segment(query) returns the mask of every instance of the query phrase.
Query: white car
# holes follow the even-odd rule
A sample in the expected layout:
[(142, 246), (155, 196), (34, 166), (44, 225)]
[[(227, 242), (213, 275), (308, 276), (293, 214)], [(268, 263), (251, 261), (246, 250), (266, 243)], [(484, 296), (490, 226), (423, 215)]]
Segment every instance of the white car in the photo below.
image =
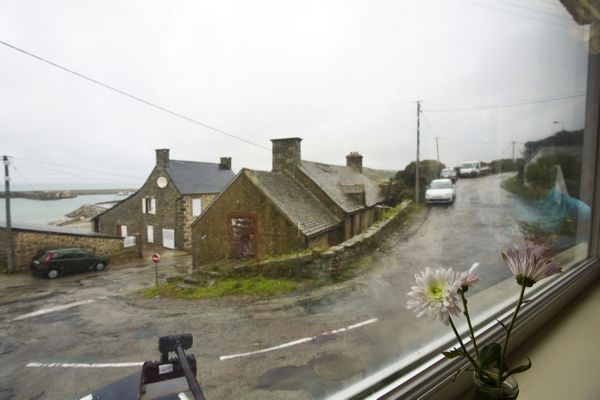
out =
[(456, 197), (456, 193), (455, 186), (450, 179), (436, 179), (431, 182), (427, 189), (425, 193), (425, 203), (452, 203)]

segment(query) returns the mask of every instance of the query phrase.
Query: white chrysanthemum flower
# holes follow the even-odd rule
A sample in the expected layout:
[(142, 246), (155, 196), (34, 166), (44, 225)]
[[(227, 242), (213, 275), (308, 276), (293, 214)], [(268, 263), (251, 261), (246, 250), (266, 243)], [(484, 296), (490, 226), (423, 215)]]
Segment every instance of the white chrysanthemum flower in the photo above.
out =
[(438, 268), (433, 270), (428, 267), (424, 271), (415, 275), (416, 285), (411, 287), (411, 291), (407, 294), (410, 298), (407, 303), (407, 308), (416, 313), (418, 318), (425, 314), (434, 319), (439, 318), (445, 325), (449, 325), (449, 316), (460, 316), (461, 312), (459, 305), (460, 300), (458, 292), (460, 288), (460, 274), (449, 268)]
[(474, 272), (479, 265), (479, 263), (475, 263), (466, 271), (460, 273), (460, 287), (463, 292), (467, 292), (468, 288), (473, 286), (479, 282), (479, 276)]

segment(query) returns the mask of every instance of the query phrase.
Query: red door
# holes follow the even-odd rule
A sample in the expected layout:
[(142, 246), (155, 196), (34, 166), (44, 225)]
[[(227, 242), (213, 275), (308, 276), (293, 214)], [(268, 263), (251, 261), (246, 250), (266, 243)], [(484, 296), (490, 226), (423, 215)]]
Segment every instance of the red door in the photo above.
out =
[(230, 236), (230, 258), (237, 259), (241, 259), (256, 258), (256, 225), (254, 217), (244, 216), (231, 216), (229, 220)]

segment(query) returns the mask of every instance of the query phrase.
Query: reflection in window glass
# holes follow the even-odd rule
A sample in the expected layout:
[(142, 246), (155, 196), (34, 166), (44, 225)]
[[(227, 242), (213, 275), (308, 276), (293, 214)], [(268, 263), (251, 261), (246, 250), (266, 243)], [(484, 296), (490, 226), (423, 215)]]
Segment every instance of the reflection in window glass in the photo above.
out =
[[(587, 257), (591, 188), (581, 184), (582, 172), (597, 160), (584, 155), (589, 27), (577, 24), (560, 2), (527, 1), (527, 10), (516, 5), (444, 0), (420, 1), (231, 2), (119, 3), (122, 13), (109, 4), (85, 5), (59, 1), (37, 6), (15, 1), (0, 5), (0, 37), (15, 46), (0, 45), (3, 129), (14, 190), (114, 188), (135, 190), (145, 183), (155, 163), (143, 157), (159, 146), (169, 147), (184, 160), (209, 161), (226, 154), (241, 168), (226, 188), (204, 204), (197, 198), (183, 205), (173, 187), (164, 188), (165, 200), (157, 209), (156, 198), (136, 197), (131, 213), (109, 236), (139, 235), (134, 257), (142, 250), (144, 259), (115, 260), (99, 277), (92, 274), (14, 284), (12, 275), (0, 281), (2, 321), (10, 321), (0, 331), (0, 386), (10, 398), (80, 398), (140, 371), (140, 362), (158, 359), (157, 338), (174, 333), (192, 332), (198, 379), (207, 398), (323, 399), (419, 352), (426, 354), (429, 345), (447, 333), (443, 326), (414, 316), (405, 306), (414, 275), (426, 267), (448, 266), (460, 270), (479, 262), (480, 283), (472, 292), (473, 314), (482, 315), (501, 299), (514, 298), (515, 286), (499, 252), (529, 242), (542, 244), (568, 268)], [(14, 50), (19, 47), (129, 94), (116, 93)], [(450, 201), (426, 202), (426, 192), (440, 177), (451, 190)], [(62, 201), (18, 198), (11, 203), (45, 211)], [(71, 307), (17, 320), (31, 311), (47, 309), (50, 296), (53, 304)], [(101, 255), (111, 246), (89, 241), (77, 246)], [(34, 299), (20, 285), (44, 292)], [(149, 260), (155, 251), (162, 255), (158, 264)], [(75, 365), (102, 364), (104, 368), (83, 368)], [(29, 278), (27, 263), (20, 277)]]

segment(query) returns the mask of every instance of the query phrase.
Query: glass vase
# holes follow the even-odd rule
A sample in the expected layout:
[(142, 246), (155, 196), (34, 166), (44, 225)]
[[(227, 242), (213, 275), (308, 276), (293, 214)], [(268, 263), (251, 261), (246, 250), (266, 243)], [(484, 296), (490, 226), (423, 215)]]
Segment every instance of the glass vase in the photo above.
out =
[(519, 392), (518, 382), (511, 375), (504, 381), (500, 387), (497, 387), (481, 380), (474, 373), (473, 377), (474, 387), (472, 400), (513, 400), (517, 399)]

